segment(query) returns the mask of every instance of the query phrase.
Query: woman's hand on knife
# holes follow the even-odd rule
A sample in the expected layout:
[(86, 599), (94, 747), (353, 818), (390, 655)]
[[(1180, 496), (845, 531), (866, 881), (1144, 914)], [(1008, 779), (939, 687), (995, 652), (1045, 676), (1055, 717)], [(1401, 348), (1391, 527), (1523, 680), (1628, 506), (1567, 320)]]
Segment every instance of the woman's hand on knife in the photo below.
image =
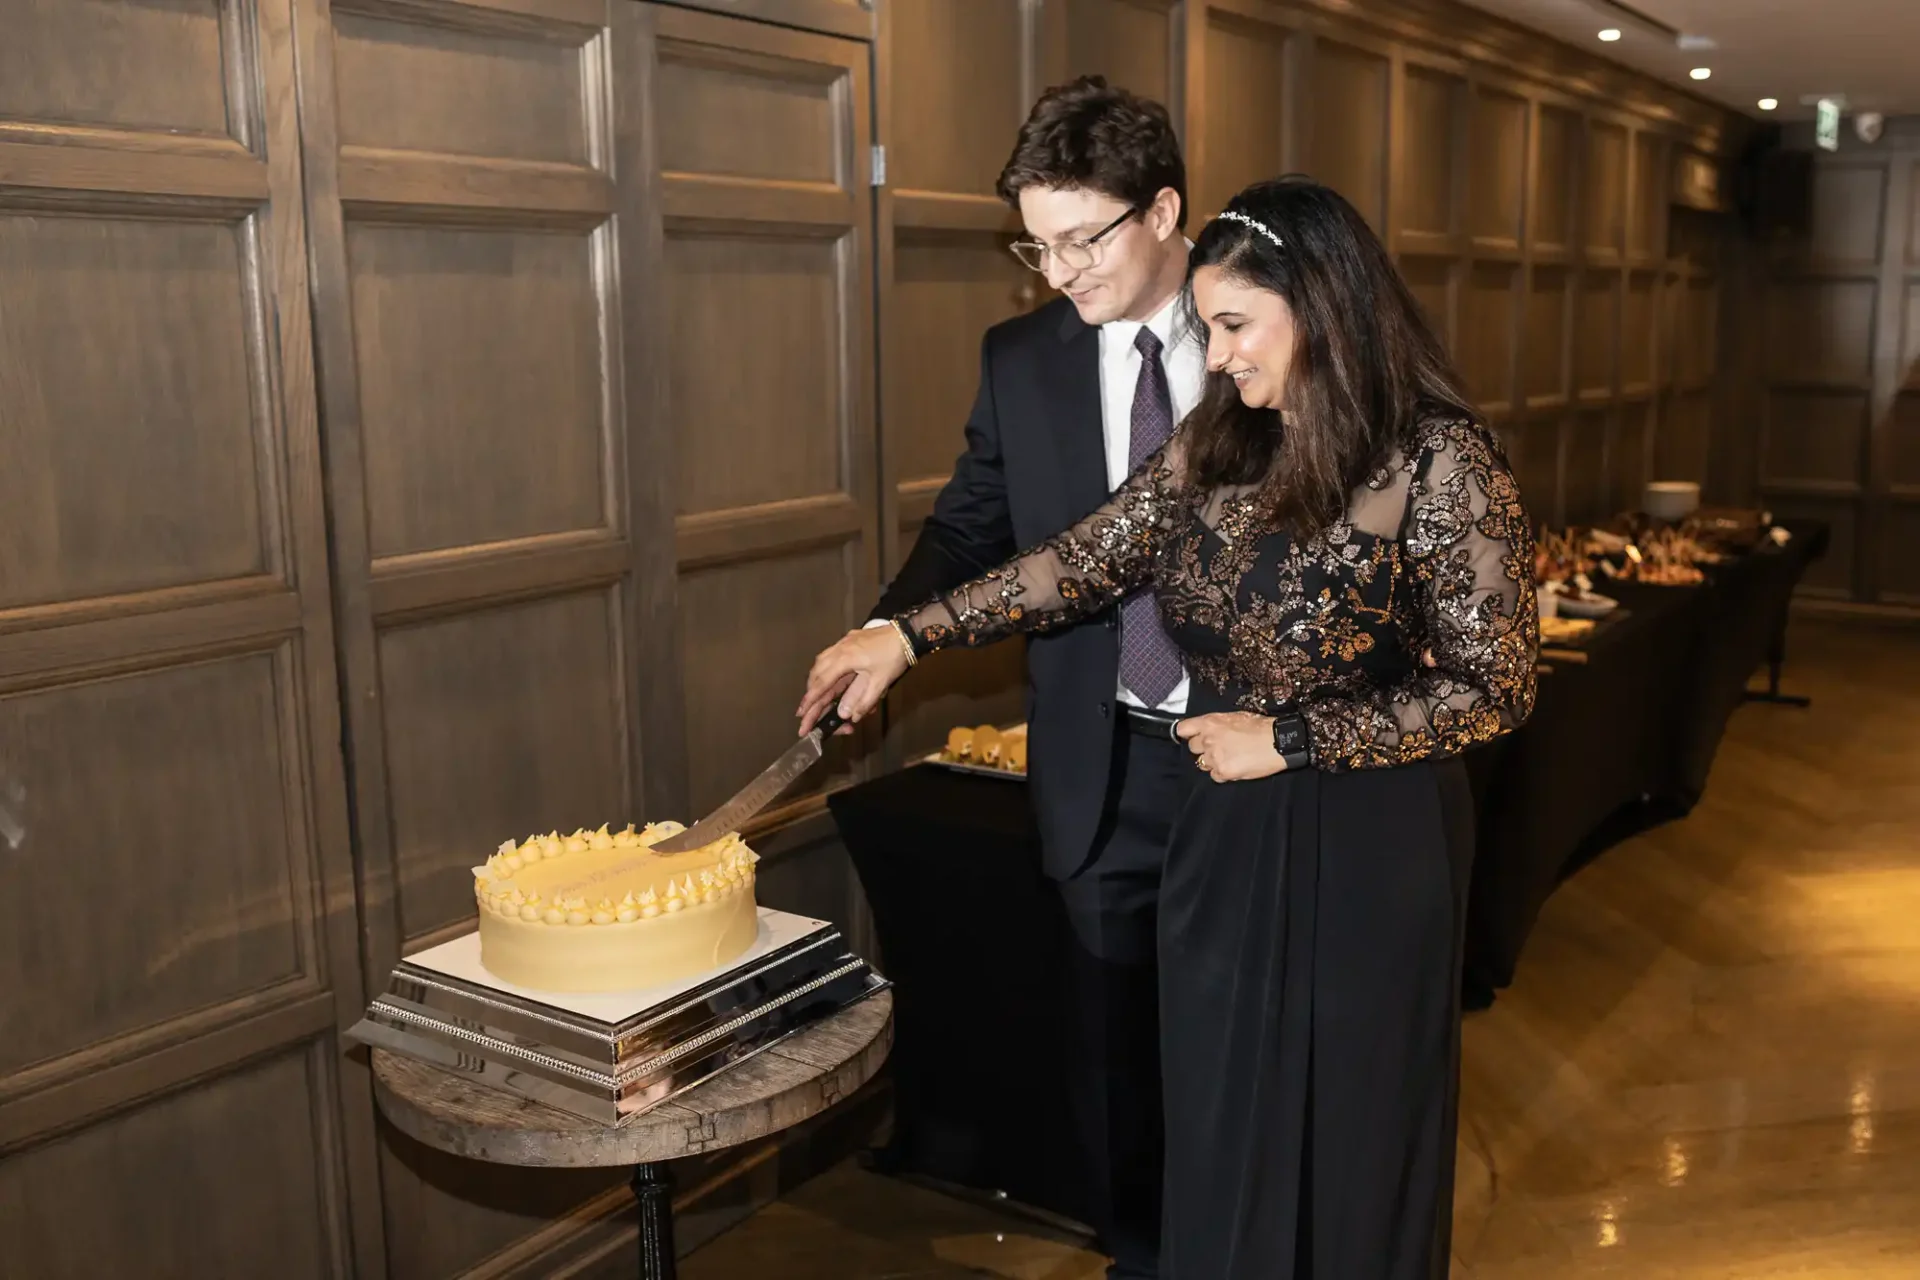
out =
[(836, 700), (847, 725), (838, 731), (842, 734), (852, 733), (852, 727), (878, 706), (888, 688), (906, 671), (909, 665), (900, 633), (893, 625), (852, 631), (816, 657), (809, 674), (807, 688), (796, 714), (800, 717), (800, 733), (803, 737)]

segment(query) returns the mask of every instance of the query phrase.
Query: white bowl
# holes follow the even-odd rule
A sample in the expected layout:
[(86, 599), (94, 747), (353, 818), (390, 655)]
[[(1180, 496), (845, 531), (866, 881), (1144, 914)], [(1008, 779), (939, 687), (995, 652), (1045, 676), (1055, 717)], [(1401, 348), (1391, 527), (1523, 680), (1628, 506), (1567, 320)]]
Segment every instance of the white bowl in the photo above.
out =
[(1580, 598), (1562, 597), (1558, 600), (1557, 609), (1562, 616), (1574, 618), (1595, 619), (1604, 616), (1618, 608), (1618, 600), (1592, 592)]
[(1692, 514), (1700, 506), (1700, 487), (1697, 482), (1685, 481), (1656, 482), (1645, 485), (1642, 505), (1643, 511), (1653, 518), (1669, 522), (1677, 522)]

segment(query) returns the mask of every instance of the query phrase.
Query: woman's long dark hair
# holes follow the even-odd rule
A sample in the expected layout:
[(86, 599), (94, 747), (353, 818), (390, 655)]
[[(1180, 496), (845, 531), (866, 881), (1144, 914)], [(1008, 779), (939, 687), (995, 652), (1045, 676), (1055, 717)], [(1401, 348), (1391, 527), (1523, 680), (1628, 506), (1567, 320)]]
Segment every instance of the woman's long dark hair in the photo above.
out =
[(1191, 257), (1185, 304), (1196, 333), (1207, 332), (1191, 292), (1193, 272), (1211, 265), (1239, 282), (1278, 293), (1290, 307), (1298, 334), (1285, 389), (1285, 424), (1274, 410), (1247, 408), (1228, 374), (1210, 372), (1201, 401), (1187, 420), (1187, 479), (1200, 488), (1258, 484), (1258, 503), (1274, 523), (1305, 539), (1340, 519), (1352, 492), (1413, 437), (1419, 424), (1441, 414), (1477, 418), (1457, 372), (1384, 247), (1355, 209), (1334, 190), (1304, 177), (1290, 176), (1253, 184), (1233, 198), (1226, 211), (1253, 220), (1280, 240), (1278, 245), (1261, 230), (1229, 217), (1216, 217), (1202, 229)]

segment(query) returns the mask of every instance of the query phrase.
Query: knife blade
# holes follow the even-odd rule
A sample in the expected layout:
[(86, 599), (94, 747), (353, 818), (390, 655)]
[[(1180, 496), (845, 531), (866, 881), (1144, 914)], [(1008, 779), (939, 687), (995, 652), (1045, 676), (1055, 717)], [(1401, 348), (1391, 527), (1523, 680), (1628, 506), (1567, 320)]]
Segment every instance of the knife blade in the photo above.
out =
[(836, 705), (827, 710), (813, 729), (781, 754), (770, 766), (709, 814), (684, 831), (651, 845), (653, 852), (665, 855), (691, 851), (711, 844), (739, 830), (823, 757), (826, 740), (844, 723)]

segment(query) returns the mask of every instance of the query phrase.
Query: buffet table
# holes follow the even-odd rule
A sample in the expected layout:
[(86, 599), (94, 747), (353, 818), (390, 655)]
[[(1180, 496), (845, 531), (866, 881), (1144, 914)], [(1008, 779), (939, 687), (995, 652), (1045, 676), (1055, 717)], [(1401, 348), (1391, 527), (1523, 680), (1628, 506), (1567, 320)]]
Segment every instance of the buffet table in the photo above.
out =
[[(1073, 1215), (1078, 1199), (1062, 1153), (1069, 1149), (1062, 1086), (1044, 1066), (1058, 1057), (1062, 923), (1056, 896), (1040, 875), (1037, 842), (1023, 781), (963, 774), (924, 763), (833, 796), (831, 808), (873, 910), (878, 937), (898, 998), (895, 1074), (898, 1125), (888, 1156), (904, 1169), (963, 1185), (1003, 1191), (1016, 1200)], [(1785, 522), (1793, 537), (1714, 568), (1697, 588), (1604, 583), (1622, 606), (1570, 654), (1545, 655), (1535, 713), (1526, 726), (1468, 757), (1479, 825), (1466, 940), (1466, 1002), (1481, 1008), (1508, 984), (1540, 907), (1562, 878), (1627, 834), (1686, 813), (1699, 800), (1728, 719), (1749, 693), (1748, 680), (1764, 664), (1776, 695), (1788, 605), (1802, 574), (1827, 546), (1826, 525)]]

